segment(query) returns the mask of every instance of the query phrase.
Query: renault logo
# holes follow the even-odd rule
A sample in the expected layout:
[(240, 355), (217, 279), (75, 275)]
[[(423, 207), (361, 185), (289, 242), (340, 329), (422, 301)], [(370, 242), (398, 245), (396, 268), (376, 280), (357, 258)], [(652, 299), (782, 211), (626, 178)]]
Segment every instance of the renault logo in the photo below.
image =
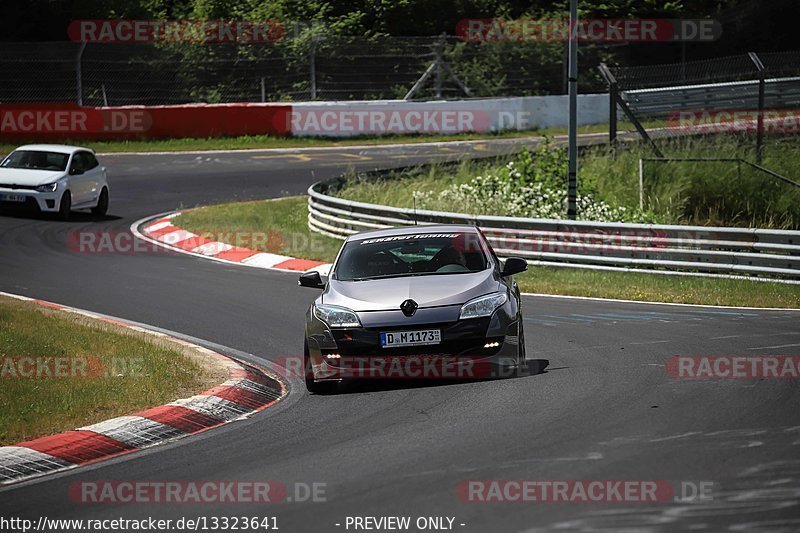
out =
[(413, 316), (418, 308), (418, 304), (414, 300), (408, 299), (403, 302), (400, 306), (401, 310), (405, 316), (409, 317)]

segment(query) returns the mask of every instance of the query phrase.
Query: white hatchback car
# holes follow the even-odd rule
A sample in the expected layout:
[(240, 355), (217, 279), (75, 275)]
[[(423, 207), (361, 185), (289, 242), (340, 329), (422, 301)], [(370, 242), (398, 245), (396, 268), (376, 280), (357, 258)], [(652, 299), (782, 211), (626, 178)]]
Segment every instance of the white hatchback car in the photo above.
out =
[(63, 145), (42, 145), (22, 145), (0, 161), (0, 205), (35, 206), (42, 212), (57, 212), (62, 219), (68, 219), (72, 209), (90, 208), (95, 215), (105, 215), (108, 209), (109, 199), (109, 187), (107, 181), (106, 169), (99, 164), (92, 149)]

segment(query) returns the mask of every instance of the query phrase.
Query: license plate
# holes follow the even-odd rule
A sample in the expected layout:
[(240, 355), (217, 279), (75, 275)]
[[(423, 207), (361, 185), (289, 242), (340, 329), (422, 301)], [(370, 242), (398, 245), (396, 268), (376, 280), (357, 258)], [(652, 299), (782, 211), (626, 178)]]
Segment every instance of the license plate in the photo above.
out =
[(8, 194), (0, 194), (0, 201), (19, 202), (26, 202), (26, 195)]
[(383, 348), (409, 346), (433, 345), (440, 344), (441, 340), (441, 330), (437, 329), (433, 330), (404, 331), (390, 332), (380, 332), (381, 344)]

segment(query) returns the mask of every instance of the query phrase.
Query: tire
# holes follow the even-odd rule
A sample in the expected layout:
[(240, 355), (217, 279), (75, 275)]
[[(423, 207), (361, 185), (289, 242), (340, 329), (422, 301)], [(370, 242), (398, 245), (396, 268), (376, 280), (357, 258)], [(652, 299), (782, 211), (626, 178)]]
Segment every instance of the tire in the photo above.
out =
[(62, 195), (60, 202), (59, 207), (58, 215), (61, 220), (69, 220), (71, 213), (71, 194), (69, 191), (65, 191)]
[(318, 394), (329, 394), (335, 392), (338, 383), (333, 381), (325, 382), (319, 382), (314, 379), (313, 376), (309, 351), (307, 341), (304, 341), (304, 360), (305, 386), (309, 393)]
[(97, 216), (103, 216), (107, 214), (109, 201), (108, 190), (104, 187), (101, 191), (96, 207), (91, 208), (92, 213)]

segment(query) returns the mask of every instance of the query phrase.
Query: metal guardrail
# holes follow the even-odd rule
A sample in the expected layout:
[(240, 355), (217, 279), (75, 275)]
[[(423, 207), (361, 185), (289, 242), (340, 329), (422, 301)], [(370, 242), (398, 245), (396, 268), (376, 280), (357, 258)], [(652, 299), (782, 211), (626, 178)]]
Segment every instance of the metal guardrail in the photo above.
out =
[(631, 224), (486, 216), (393, 207), (345, 200), (326, 194), (344, 184), (343, 177), (313, 184), (308, 190), (308, 225), (312, 231), (340, 239), (362, 231), (419, 224), (454, 223), (480, 226), (500, 257), (521, 256), (532, 264), (618, 270), (642, 269), (673, 273), (691, 273), (699, 275), (746, 275), (800, 284), (800, 231), (669, 225)]
[[(713, 111), (737, 109), (755, 110), (759, 108), (759, 80), (743, 81), (621, 91), (621, 95), (635, 113), (641, 117), (649, 117), (654, 118), (663, 117), (677, 110), (700, 110)], [(790, 78), (765, 79), (765, 107), (769, 109), (790, 109), (800, 107), (800, 76)]]

